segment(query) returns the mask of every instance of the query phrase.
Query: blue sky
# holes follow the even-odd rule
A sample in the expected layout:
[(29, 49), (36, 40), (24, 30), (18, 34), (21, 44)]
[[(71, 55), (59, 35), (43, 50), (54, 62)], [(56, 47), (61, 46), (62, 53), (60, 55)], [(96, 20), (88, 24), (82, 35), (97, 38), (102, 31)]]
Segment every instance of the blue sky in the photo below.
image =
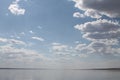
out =
[[(120, 3), (119, 1), (114, 1), (114, 2), (117, 6), (111, 7), (106, 5), (114, 5), (112, 1), (110, 0), (103, 1), (98, 0), (91, 0), (93, 1), (85, 0), (75, 0), (71, 1), (67, 0), (13, 0), (6, 1), (2, 0), (0, 4), (0, 40), (0, 67), (36, 67), (69, 68), (80, 68), (103, 67), (120, 67), (119, 62), (120, 54), (119, 49), (120, 51), (119, 40), (120, 29), (119, 18), (120, 16), (119, 11), (117, 3)], [(96, 1), (97, 6), (96, 4), (95, 6), (94, 1)], [(102, 7), (98, 7), (101, 6), (102, 4)], [(116, 66), (114, 65), (117, 64)]]

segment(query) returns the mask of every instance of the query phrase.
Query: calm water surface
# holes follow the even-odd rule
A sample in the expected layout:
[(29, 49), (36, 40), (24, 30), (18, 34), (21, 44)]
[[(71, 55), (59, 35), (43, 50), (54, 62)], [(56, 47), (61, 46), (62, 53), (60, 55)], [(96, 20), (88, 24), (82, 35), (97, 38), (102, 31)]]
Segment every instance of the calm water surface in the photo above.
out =
[(0, 70), (0, 80), (120, 80), (120, 71), (115, 71), (103, 70), (99, 71), (101, 70)]

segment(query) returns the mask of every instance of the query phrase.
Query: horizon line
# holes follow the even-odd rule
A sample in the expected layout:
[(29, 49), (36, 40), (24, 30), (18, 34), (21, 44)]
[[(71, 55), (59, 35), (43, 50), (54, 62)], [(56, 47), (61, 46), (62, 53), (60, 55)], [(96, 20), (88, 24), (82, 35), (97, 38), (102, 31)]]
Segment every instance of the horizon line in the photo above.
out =
[(74, 69), (71, 69), (67, 68), (69, 69), (63, 68), (0, 68), (1, 69), (7, 69), (11, 70), (9, 69), (14, 70), (120, 70), (120, 68), (92, 68), (80, 69), (76, 69), (78, 68)]

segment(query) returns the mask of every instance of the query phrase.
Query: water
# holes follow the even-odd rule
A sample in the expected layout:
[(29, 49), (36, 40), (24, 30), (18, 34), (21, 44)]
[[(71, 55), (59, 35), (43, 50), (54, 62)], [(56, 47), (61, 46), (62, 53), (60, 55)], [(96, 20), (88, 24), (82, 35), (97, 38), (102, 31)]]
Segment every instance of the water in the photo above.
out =
[(120, 80), (120, 71), (108, 70), (0, 70), (0, 80)]

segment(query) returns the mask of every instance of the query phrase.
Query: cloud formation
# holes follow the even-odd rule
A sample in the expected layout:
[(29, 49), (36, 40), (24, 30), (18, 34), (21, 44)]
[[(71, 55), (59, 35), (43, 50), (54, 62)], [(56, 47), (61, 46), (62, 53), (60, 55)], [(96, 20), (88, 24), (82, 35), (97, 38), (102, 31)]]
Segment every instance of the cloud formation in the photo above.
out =
[(17, 15), (24, 15), (25, 13), (25, 9), (21, 8), (18, 3), (21, 1), (19, 0), (15, 0), (17, 1), (13, 1), (12, 4), (10, 4), (8, 8), (12, 14)]
[[(51, 50), (53, 54), (56, 54), (54, 55), (60, 58), (68, 59), (72, 59), (72, 58), (77, 56), (81, 58), (84, 58), (88, 56), (87, 54), (83, 54), (82, 51), (84, 49), (80, 49), (80, 46), (82, 47), (83, 46), (87, 46), (85, 44), (81, 44), (81, 46), (80, 44), (74, 47), (67, 45), (59, 43), (52, 43), (52, 45)], [(78, 52), (78, 46), (80, 50)], [(80, 51), (81, 51), (81, 52), (80, 53)]]
[(41, 37), (32, 37), (32, 39), (42, 41), (46, 41)]
[(22, 41), (14, 39), (1, 38), (0, 36), (0, 42), (3, 43), (8, 43), (12, 45), (16, 44), (17, 45), (26, 45), (26, 43)]
[(33, 62), (37, 60), (41, 61), (47, 59), (46, 57), (39, 53), (33, 50), (26, 49), (22, 48), (19, 48), (8, 45), (3, 45), (5, 46), (0, 46), (0, 59), (4, 61), (10, 61), (15, 62), (13, 61), (22, 62)]
[(103, 19), (104, 20), (100, 20), (102, 19), (94, 21), (90, 22), (87, 22), (83, 24), (77, 25), (76, 24), (75, 29), (77, 29), (83, 32), (83, 37), (89, 40), (92, 40), (95, 39), (93, 40), (98, 39), (115, 39), (120, 37), (119, 35), (120, 33), (120, 24), (117, 22), (116, 22), (109, 20)]
[(84, 11), (85, 13), (83, 14), (87, 14), (86, 15), (91, 17), (94, 18), (100, 18), (104, 15), (109, 16), (107, 17), (115, 18), (120, 17), (120, 8), (119, 10), (120, 5), (120, 1), (116, 0), (73, 0), (75, 3), (75, 7), (77, 7), (79, 9)]
[(73, 17), (80, 18), (82, 18), (87, 17), (85, 15), (80, 13), (81, 12), (75, 12), (73, 15)]
[[(98, 20), (90, 22), (87, 22), (83, 24), (77, 25), (73, 28), (80, 30), (81, 31), (83, 35), (82, 37), (86, 39), (91, 41), (91, 43), (84, 47), (83, 45), (82, 48), (78, 48), (80, 47), (78, 45), (77, 49), (88, 49), (85, 51), (89, 50), (88, 51), (90, 54), (92, 51), (92, 53), (107, 54), (111, 54), (113, 55), (120, 54), (119, 52), (120, 48), (118, 47), (117, 48), (114, 46), (118, 46), (119, 42), (120, 43), (119, 39), (120, 37), (120, 26), (119, 22), (115, 21), (108, 20), (104, 19), (103, 20), (101, 19)], [(90, 51), (91, 49), (91, 52)]]

